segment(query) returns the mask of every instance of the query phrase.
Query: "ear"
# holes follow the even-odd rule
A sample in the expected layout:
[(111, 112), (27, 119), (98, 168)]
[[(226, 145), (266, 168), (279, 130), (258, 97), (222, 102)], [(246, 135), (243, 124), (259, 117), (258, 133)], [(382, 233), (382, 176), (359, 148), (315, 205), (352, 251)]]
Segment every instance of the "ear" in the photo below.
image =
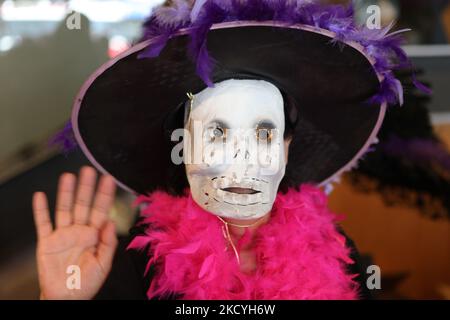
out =
[(290, 136), (285, 139), (284, 140), (285, 153), (286, 165), (288, 161), (289, 147), (292, 140), (292, 136)]

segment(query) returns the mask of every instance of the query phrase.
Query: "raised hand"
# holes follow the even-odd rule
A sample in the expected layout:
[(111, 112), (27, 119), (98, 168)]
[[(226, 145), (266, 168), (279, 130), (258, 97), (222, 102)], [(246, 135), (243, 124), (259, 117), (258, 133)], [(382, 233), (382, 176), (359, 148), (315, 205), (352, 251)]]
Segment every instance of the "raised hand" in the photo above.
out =
[[(56, 224), (54, 229), (50, 219), (47, 197), (43, 192), (36, 192), (33, 196), (33, 210), (38, 238), (37, 255), (38, 274), (41, 292), (41, 299), (92, 299), (101, 287), (110, 271), (115, 250), (117, 246), (117, 239), (113, 222), (108, 218), (108, 213), (114, 201), (116, 187), (113, 178), (105, 175), (101, 177), (94, 199), (95, 184), (97, 176), (94, 169), (86, 166), (81, 169), (78, 185), (76, 188), (76, 176), (67, 172), (60, 176), (56, 205)], [(74, 265), (80, 272), (80, 289), (74, 288), (66, 283), (74, 269)]]

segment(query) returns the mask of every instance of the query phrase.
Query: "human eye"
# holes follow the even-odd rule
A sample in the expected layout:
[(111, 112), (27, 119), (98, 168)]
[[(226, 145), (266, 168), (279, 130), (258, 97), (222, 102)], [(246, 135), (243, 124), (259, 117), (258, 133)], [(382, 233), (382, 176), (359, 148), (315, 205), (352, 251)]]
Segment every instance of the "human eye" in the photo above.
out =
[(262, 122), (257, 125), (256, 132), (256, 137), (259, 143), (260, 142), (266, 143), (272, 141), (275, 131), (275, 126), (270, 122)]
[(215, 122), (213, 123), (207, 127), (206, 136), (209, 142), (222, 141), (226, 139), (227, 130), (225, 126), (221, 123), (219, 122)]
[(266, 142), (270, 142), (272, 139), (273, 134), (272, 129), (268, 128), (257, 128), (257, 132), (256, 133), (258, 141)]

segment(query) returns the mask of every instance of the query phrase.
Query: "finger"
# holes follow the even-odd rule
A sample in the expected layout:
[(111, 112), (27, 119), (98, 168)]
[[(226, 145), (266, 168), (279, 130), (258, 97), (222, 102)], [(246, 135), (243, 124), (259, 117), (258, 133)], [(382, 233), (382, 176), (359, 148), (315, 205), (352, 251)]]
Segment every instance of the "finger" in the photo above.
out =
[(100, 264), (105, 273), (109, 273), (112, 263), (115, 251), (117, 247), (118, 242), (115, 229), (115, 225), (112, 221), (108, 221), (105, 225), (100, 234), (100, 242), (97, 251), (97, 257)]
[(67, 226), (72, 223), (72, 214), (71, 214), (73, 202), (76, 179), (75, 175), (70, 173), (66, 173), (61, 175), (59, 183), (56, 207), (56, 227), (58, 228)]
[(95, 198), (90, 219), (90, 224), (94, 227), (100, 230), (108, 219), (108, 215), (112, 205), (114, 201), (115, 191), (116, 187), (115, 182), (111, 176), (107, 175), (103, 175), (100, 180), (99, 184)]
[(38, 239), (41, 239), (48, 236), (52, 233), (53, 229), (50, 217), (48, 206), (48, 202), (45, 193), (41, 192), (37, 192), (33, 194), (32, 206), (33, 208), (33, 214), (37, 233)]
[(73, 212), (74, 214), (73, 216), (74, 224), (78, 224), (82, 225), (87, 224), (88, 221), (90, 208), (95, 189), (96, 178), (97, 176), (96, 172), (93, 168), (88, 166), (84, 166), (80, 171), (80, 176), (74, 208)]

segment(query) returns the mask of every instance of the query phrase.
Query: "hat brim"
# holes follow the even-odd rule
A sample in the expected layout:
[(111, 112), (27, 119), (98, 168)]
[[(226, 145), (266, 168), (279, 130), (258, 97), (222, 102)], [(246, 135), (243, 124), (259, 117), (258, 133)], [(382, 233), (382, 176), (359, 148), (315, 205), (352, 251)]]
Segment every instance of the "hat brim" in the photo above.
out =
[[(291, 145), (286, 173), (296, 181), (321, 185), (325, 184), (344, 171), (352, 167), (374, 142), (384, 116), (386, 105), (368, 104), (368, 100), (379, 91), (382, 78), (375, 70), (374, 63), (359, 44), (351, 42), (333, 44), (334, 34), (329, 31), (304, 25), (292, 25), (270, 22), (239, 21), (213, 25), (207, 36), (208, 51), (215, 61), (212, 77), (213, 82), (234, 78), (255, 78), (270, 81), (293, 99), (298, 107), (299, 119)], [(183, 115), (187, 92), (196, 93), (207, 87), (196, 73), (196, 66), (187, 54), (189, 29), (183, 29), (170, 39), (157, 58), (137, 58), (155, 40), (148, 40), (138, 44), (101, 67), (86, 81), (76, 99), (72, 115), (72, 124), (78, 144), (89, 159), (101, 172), (111, 174), (122, 188), (140, 194), (148, 193), (158, 189), (166, 189), (170, 179), (171, 151), (174, 143), (170, 141), (170, 130), (176, 127), (183, 128)]]

